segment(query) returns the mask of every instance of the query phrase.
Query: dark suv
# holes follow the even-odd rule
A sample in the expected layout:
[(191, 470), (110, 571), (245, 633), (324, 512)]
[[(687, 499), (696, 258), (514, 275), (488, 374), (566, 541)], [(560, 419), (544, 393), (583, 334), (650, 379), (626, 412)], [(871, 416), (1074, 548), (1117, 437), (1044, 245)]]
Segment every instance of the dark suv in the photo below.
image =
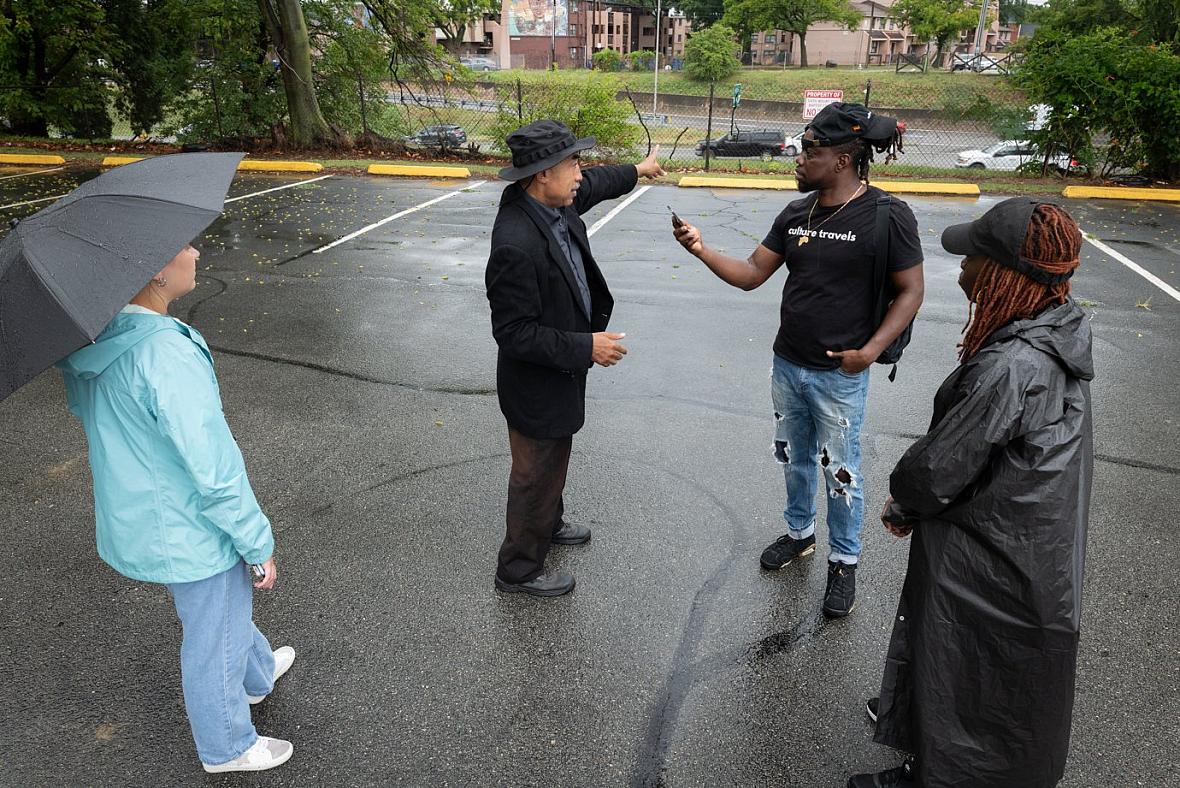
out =
[[(727, 157), (756, 157), (767, 158), (784, 155), (786, 147), (785, 132), (776, 130), (753, 130), (751, 131), (734, 131), (709, 143), (712, 156)], [(703, 157), (707, 141), (703, 140), (697, 143), (696, 152)]]
[(418, 132), (405, 138), (405, 142), (415, 145), (431, 147), (452, 148), (458, 148), (467, 144), (467, 135), (463, 128), (457, 125), (450, 124), (427, 125)]

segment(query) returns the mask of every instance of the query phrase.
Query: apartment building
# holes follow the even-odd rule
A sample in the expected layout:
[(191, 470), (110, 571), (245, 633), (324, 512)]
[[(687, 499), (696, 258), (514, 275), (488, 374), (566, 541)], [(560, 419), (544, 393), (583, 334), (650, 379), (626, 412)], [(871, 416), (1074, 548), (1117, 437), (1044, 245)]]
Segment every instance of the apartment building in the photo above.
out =
[[(500, 14), (490, 14), (468, 26), (458, 54), (478, 55), (492, 59), (502, 68), (545, 69), (553, 60), (560, 69), (588, 67), (595, 52), (609, 48), (623, 54), (643, 50), (656, 51), (656, 16), (653, 11), (622, 3), (599, 0), (504, 0)], [(683, 13), (663, 8), (659, 18), (659, 49), (665, 63), (683, 59), (689, 26)]]
[[(920, 55), (935, 48), (927, 42), (917, 41), (908, 28), (901, 25), (890, 13), (895, 0), (861, 0), (851, 5), (863, 17), (855, 30), (850, 30), (830, 22), (820, 22), (809, 28), (806, 38), (807, 59), (810, 66), (821, 66), (830, 61), (843, 66), (878, 66), (895, 64), (905, 54)], [(799, 64), (799, 37), (781, 30), (759, 32), (752, 36), (749, 58), (750, 65), (786, 67)], [(1019, 26), (1001, 26), (997, 20), (992, 23), (986, 32), (983, 52), (1001, 51), (1019, 36)], [(948, 52), (968, 52), (973, 45), (976, 31), (972, 28), (961, 32), (957, 41), (948, 42)]]
[[(656, 51), (656, 16), (652, 10), (605, 0), (503, 0), (501, 12), (474, 21), (466, 30), (459, 54), (485, 56), (502, 68), (545, 69), (553, 62), (561, 69), (588, 68), (595, 52), (610, 48), (624, 55), (641, 50)], [(896, 64), (904, 54), (922, 55), (929, 43), (918, 40), (890, 14), (894, 0), (855, 0), (852, 5), (863, 17), (853, 31), (830, 22), (820, 22), (810, 27), (806, 39), (809, 66), (821, 66), (830, 61), (842, 66), (879, 66)], [(799, 64), (799, 38), (783, 30), (755, 32), (745, 59), (750, 65), (788, 67)], [(664, 65), (682, 62), (691, 24), (674, 6), (659, 15), (659, 47)], [(1019, 26), (1000, 26), (996, 20), (987, 31), (984, 52), (1002, 51), (1019, 36)], [(972, 48), (975, 31), (969, 28), (947, 50), (964, 53)]]

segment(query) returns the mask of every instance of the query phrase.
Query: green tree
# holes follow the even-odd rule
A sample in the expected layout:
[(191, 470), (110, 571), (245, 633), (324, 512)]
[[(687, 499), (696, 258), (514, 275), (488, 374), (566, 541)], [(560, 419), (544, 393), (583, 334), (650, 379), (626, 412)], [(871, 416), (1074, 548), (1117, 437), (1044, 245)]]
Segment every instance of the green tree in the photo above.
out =
[(1141, 15), (1144, 31), (1150, 41), (1158, 43), (1171, 43), (1180, 45), (1180, 0), (1141, 0)]
[(725, 0), (726, 21), (748, 20), (752, 30), (782, 30), (795, 35), (799, 39), (800, 58), (799, 63), (802, 68), (807, 68), (806, 35), (811, 26), (822, 21), (834, 22), (851, 30), (855, 29), (863, 18), (862, 14), (853, 9), (847, 0)]
[(1030, 9), (1028, 0), (1000, 0), (999, 7), (999, 17), (1001, 25), (1022, 24), (1028, 20)]
[(176, 134), (185, 141), (222, 141), (244, 146), (260, 136), (278, 139), (286, 108), (286, 100), (278, 70), (267, 53), (269, 42), (262, 24), (256, 0), (195, 0), (191, 5), (195, 28), (195, 43), (199, 53), (199, 59), (186, 88), (176, 100)]
[(195, 60), (195, 39), (197, 27), (189, 4), (183, 0), (103, 0), (106, 10), (106, 20), (119, 36), (110, 54), (117, 86), (116, 108), (129, 119), (134, 134), (146, 134), (163, 119), (167, 106), (182, 93), (191, 77)]
[(936, 52), (933, 61), (936, 67), (941, 65), (948, 40), (958, 37), (962, 30), (976, 28), (980, 11), (965, 0), (898, 0), (892, 7), (892, 13), (901, 25), (909, 27), (918, 42), (935, 42)]
[(428, 2), (427, 6), (436, 26), (444, 35), (444, 47), (453, 54), (458, 54), (468, 26), (486, 14), (498, 14), (501, 10), (501, 0), (446, 0), (438, 2)]
[(0, 78), (9, 89), (0, 92), (0, 110), (14, 134), (42, 137), (48, 136), (50, 126), (68, 134), (87, 136), (109, 136), (108, 95), (104, 82), (113, 76), (107, 56), (115, 41), (113, 32), (106, 23), (104, 8), (95, 0), (4, 0), (0, 5)]
[(723, 79), (735, 73), (741, 65), (735, 53), (738, 47), (734, 40), (736, 34), (732, 28), (719, 22), (702, 31), (691, 34), (685, 45), (685, 72), (693, 79), (700, 81), (713, 81)]
[(321, 109), (331, 125), (349, 134), (361, 134), (366, 145), (376, 143), (371, 134), (385, 137), (400, 136), (408, 132), (404, 119), (388, 100), (385, 81), (388, 77), (388, 53), (381, 35), (373, 29), (349, 24), (343, 24), (316, 37), (326, 43), (316, 43), (322, 53), (316, 64), (317, 93), (321, 98)]
[(1145, 44), (1136, 41), (1130, 32), (1116, 28), (1104, 28), (1079, 36), (1060, 30), (1038, 31), (1014, 77), (1032, 102), (1048, 104), (1052, 108), (1046, 125), (1031, 135), (1041, 146), (1063, 149), (1087, 163), (1094, 160), (1093, 139), (1109, 139), (1100, 154), (1108, 170), (1117, 167), (1141, 169), (1153, 177), (1180, 180), (1180, 149), (1175, 145), (1176, 131), (1180, 126), (1180, 54), (1170, 45)]
[(721, 20), (725, 12), (725, 5), (724, 0), (682, 0), (676, 7), (693, 23), (694, 27), (701, 28), (707, 27)]
[(584, 82), (571, 84), (534, 80), (521, 82), (520, 101), (518, 105), (515, 83), (502, 85), (497, 89), (501, 110), (497, 113), (492, 131), (497, 149), (508, 153), (505, 140), (510, 133), (521, 126), (542, 119), (553, 119), (563, 122), (579, 137), (593, 136), (596, 140), (596, 150), (612, 157), (632, 157), (641, 132), (639, 126), (631, 122), (632, 108), (628, 102), (618, 100), (619, 80), (614, 76), (594, 74)]
[(296, 148), (324, 145), (335, 146), (347, 143), (347, 139), (337, 131), (330, 128), (321, 111), (313, 77), (311, 54), (312, 50), (306, 22), (300, 0), (256, 0), (271, 46), (275, 49), (286, 100), (289, 124), (287, 132), (290, 141)]

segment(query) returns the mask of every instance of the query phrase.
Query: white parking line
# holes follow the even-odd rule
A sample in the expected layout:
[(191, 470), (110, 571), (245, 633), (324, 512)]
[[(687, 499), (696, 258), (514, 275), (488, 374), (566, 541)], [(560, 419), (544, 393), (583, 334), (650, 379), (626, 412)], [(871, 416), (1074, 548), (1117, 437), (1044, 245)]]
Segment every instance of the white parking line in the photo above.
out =
[[(253, 193), (232, 198), (225, 200), (225, 203), (229, 203), (305, 184), (331, 177), (333, 176), (329, 174), (315, 178), (302, 180), (298, 182)], [(63, 193), (58, 195), (26, 201), (9, 204), (0, 206), (0, 210), (17, 207), (25, 206), (58, 199), (67, 195)], [(28, 174), (37, 174), (35, 173), (25, 173)], [(6, 176), (9, 177), (18, 177), (16, 176)]]
[(58, 199), (67, 195), (63, 194), (56, 195), (44, 198), (14, 203), (0, 206), (0, 210), (17, 207), (35, 204)]
[(614, 208), (603, 217), (593, 224), (587, 232), (587, 237), (592, 236), (619, 213), (636, 200), (652, 187), (651, 185), (645, 185), (621, 203)]
[(334, 177), (330, 174), (314, 178), (301, 180), (297, 182), (256, 192), (227, 199), (224, 201), (226, 204), (245, 199), (294, 187), (323, 180), (327, 178)]
[(33, 172), (21, 173), (0, 177), (1, 180), (24, 177), (58, 171), (64, 169), (65, 166), (35, 171)]
[(1082, 232), (1085, 240), (1161, 289), (1167, 295), (1180, 302), (1180, 292), (1159, 278), (1136, 263), (1088, 233)]
[(452, 197), (465, 191), (470, 191), (482, 185), (487, 181), (477, 181), (461, 189), (435, 198), (421, 204), (394, 214), (360, 229), (319, 248), (312, 250), (312, 254), (318, 254), (326, 251), (390, 222)]

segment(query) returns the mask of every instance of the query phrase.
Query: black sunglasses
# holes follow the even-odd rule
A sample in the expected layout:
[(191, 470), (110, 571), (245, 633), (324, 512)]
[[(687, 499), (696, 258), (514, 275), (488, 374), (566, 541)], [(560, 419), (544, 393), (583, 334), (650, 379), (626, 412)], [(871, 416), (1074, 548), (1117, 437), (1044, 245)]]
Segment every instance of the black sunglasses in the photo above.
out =
[(818, 147), (822, 147), (822, 144), (817, 139), (809, 139), (804, 137), (800, 139), (802, 150), (806, 151), (811, 148)]

